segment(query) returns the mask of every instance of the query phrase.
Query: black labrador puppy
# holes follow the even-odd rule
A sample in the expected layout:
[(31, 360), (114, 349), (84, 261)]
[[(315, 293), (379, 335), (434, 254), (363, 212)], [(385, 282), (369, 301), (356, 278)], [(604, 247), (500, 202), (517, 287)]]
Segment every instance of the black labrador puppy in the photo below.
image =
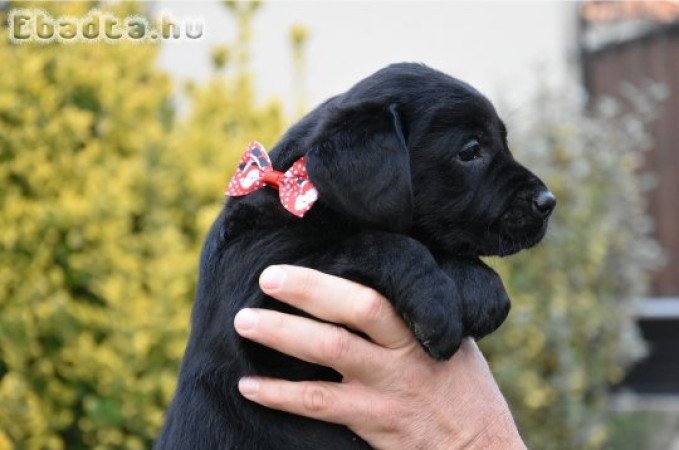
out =
[(498, 275), (477, 257), (485, 255), (508, 255), (532, 246), (543, 238), (556, 199), (541, 180), (512, 158), (507, 142), (507, 131), (491, 103), (470, 85), (423, 65), (406, 63), (390, 65), (355, 85), (349, 91), (326, 101), (292, 127), (270, 153), (274, 169), (284, 172), (304, 156), (308, 176), (318, 192), (318, 200), (302, 219), (285, 210), (277, 191), (267, 186), (243, 196), (230, 198), (210, 230), (201, 255), (199, 282), (193, 309), (191, 334), (181, 368), (176, 394), (156, 443), (158, 449), (345, 449), (370, 447), (347, 428), (267, 409), (245, 400), (236, 389), (240, 377), (252, 374), (296, 380), (341, 380), (339, 373), (298, 360), (238, 337), (232, 325), (236, 312), (245, 307), (260, 307), (301, 314), (261, 293), (257, 278), (268, 265), (287, 263), (313, 268), (370, 286), (390, 300), (424, 348), (435, 359), (446, 359), (455, 353), (464, 335), (480, 338), (495, 330), (507, 316), (511, 304)]

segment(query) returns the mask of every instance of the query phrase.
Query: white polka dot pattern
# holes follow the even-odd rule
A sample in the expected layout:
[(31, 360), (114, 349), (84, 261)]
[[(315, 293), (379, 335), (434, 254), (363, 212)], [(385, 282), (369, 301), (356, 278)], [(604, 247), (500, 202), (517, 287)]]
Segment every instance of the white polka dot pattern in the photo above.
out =
[(279, 172), (274, 170), (270, 159), (265, 149), (260, 143), (253, 141), (243, 155), (236, 172), (228, 184), (225, 195), (234, 196), (244, 196), (267, 185), (279, 190), (279, 197), (282, 204), (288, 211), (299, 217), (303, 217), (308, 210), (312, 207), (318, 197), (318, 193), (308, 177), (304, 156), (298, 160), (284, 173)]

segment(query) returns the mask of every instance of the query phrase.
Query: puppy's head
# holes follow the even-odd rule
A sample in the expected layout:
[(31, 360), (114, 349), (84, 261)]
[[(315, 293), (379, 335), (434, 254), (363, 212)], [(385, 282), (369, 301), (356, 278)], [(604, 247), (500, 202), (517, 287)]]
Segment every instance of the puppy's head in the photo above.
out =
[(471, 86), (425, 66), (416, 64), (398, 64), (386, 68), (359, 83), (346, 93), (327, 103), (309, 136), (307, 160), (309, 175), (319, 191), (319, 201), (357, 221), (362, 226), (408, 233), (432, 248), (456, 254), (479, 255), (508, 255), (536, 244), (544, 237), (549, 217), (555, 205), (555, 198), (541, 180), (514, 159), (507, 146), (507, 131), (491, 103)]

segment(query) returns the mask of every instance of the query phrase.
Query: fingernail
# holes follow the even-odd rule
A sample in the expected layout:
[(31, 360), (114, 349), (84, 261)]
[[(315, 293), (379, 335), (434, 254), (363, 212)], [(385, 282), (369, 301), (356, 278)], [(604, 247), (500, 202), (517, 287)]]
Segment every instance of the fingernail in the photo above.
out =
[(280, 288), (283, 284), (287, 275), (286, 271), (281, 266), (277, 266), (273, 265), (266, 268), (262, 273), (260, 277), (260, 285), (262, 289), (270, 290), (274, 290)]
[(244, 377), (239, 380), (238, 387), (242, 395), (247, 396), (253, 395), (257, 393), (259, 389), (260, 385), (259, 381), (253, 378)]
[(234, 324), (237, 330), (244, 331), (254, 329), (256, 325), (258, 320), (258, 316), (256, 312), (249, 308), (244, 308), (239, 311), (236, 315), (234, 320)]

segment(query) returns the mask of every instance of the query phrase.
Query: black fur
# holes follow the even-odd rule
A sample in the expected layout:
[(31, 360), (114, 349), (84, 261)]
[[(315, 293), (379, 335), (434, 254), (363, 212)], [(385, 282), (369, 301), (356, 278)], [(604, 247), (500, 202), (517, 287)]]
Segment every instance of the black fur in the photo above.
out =
[(291, 312), (290, 308), (264, 295), (257, 286), (260, 272), (271, 264), (294, 264), (313, 268), (371, 286), (391, 300), (427, 352), (437, 359), (448, 359), (457, 349), (463, 336), (481, 337), (495, 330), (504, 320), (511, 305), (498, 275), (477, 258), (482, 255), (507, 255), (533, 245), (543, 238), (553, 203), (536, 209), (535, 197), (547, 189), (538, 178), (514, 160), (507, 146), (506, 129), (488, 100), (469, 85), (423, 65), (406, 63), (389, 66), (355, 85), (352, 89), (323, 103), (291, 128), (270, 153), (276, 170), (284, 171), (301, 156), (306, 155), (308, 172), (319, 193), (319, 200), (302, 220), (283, 210), (276, 191), (268, 187), (246, 196), (229, 200), (207, 236), (200, 262), (200, 277), (193, 310), (191, 335), (181, 368), (177, 391), (155, 448), (162, 449), (335, 449), (368, 448), (367, 444), (346, 428), (267, 409), (246, 400), (236, 391), (239, 377), (254, 374), (297, 380), (341, 380), (335, 371), (302, 362), (238, 337), (232, 325), (235, 313), (245, 307), (262, 307)]

